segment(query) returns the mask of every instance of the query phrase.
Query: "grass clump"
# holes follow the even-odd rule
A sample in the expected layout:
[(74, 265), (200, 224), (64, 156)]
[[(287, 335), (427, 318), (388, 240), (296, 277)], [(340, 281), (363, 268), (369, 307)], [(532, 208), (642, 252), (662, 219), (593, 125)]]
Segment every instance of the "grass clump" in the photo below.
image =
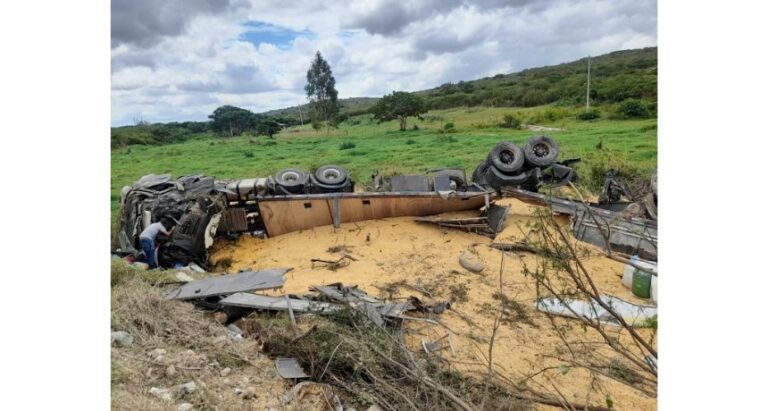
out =
[(356, 146), (353, 142), (349, 141), (345, 141), (347, 142), (342, 142), (339, 146), (339, 150), (345, 150), (355, 148)]

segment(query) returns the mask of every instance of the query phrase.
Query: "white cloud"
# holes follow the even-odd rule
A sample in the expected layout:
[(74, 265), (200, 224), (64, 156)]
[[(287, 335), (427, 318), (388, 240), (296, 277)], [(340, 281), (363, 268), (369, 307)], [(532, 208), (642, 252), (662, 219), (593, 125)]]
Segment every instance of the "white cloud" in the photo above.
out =
[[(196, 0), (189, 11), (175, 0), (164, 2), (113, 2), (113, 29), (116, 17), (121, 21), (117, 32), (113, 31), (112, 66), (112, 124), (129, 124), (139, 115), (147, 121), (203, 120), (220, 104), (235, 104), (258, 112), (294, 105), (306, 101), (303, 91), (308, 67), (315, 51), (320, 50), (329, 62), (336, 78), (340, 97), (377, 96), (396, 90), (413, 91), (436, 86), (447, 81), (469, 80), (494, 74), (559, 63), (616, 50), (656, 45), (656, 2), (623, 0), (521, 0), (513, 1), (481, 0), (427, 1), (414, 5), (384, 0), (349, 4), (340, 0), (332, 0), (308, 6), (277, 0), (248, 2), (244, 0), (216, 1)], [(296, 38), (284, 44), (253, 44), (243, 39), (249, 21), (258, 21), (296, 33)], [(165, 20), (159, 17), (175, 12), (180, 16)]]

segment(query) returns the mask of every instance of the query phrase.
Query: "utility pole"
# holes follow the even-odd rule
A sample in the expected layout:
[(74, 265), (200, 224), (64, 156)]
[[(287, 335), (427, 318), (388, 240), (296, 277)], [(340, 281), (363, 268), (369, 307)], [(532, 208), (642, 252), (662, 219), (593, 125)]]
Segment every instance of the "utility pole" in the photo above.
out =
[(587, 83), (586, 104), (586, 109), (587, 113), (589, 111), (590, 101), (590, 87), (591, 67), (591, 56), (588, 56), (588, 64)]
[(302, 130), (303, 128), (303, 118), (301, 108), (301, 102), (298, 106), (300, 117), (301, 125)]

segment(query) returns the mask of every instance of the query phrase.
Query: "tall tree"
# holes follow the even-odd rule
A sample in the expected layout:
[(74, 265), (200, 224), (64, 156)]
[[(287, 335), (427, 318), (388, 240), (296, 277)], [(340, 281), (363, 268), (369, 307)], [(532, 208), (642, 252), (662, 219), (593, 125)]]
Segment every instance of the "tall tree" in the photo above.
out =
[(307, 82), (305, 89), (307, 96), (311, 103), (312, 109), (311, 117), (313, 122), (313, 127), (317, 122), (324, 121), (327, 126), (335, 126), (336, 122), (336, 117), (339, 111), (338, 100), (337, 102), (338, 93), (335, 87), (335, 79), (332, 74), (331, 68), (318, 50), (307, 73)]
[(407, 127), (407, 117), (412, 116), (421, 119), (421, 114), (428, 112), (426, 106), (422, 98), (414, 94), (406, 92), (396, 91), (389, 95), (386, 95), (379, 100), (377, 102), (371, 110), (375, 118), (380, 123), (384, 121), (394, 120), (396, 119), (400, 121), (400, 131), (405, 131)]

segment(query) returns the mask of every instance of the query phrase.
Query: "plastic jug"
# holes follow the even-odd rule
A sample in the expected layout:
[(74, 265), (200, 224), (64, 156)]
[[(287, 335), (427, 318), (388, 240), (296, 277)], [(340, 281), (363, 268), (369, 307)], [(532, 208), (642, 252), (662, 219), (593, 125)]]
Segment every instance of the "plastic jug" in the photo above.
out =
[[(631, 289), (633, 281), (633, 276), (636, 269), (631, 264), (626, 264), (624, 270), (621, 282), (626, 287)], [(639, 258), (637, 255), (633, 255), (629, 260), (633, 263), (637, 263)]]
[(636, 296), (642, 298), (650, 298), (651, 294), (652, 280), (653, 276), (649, 273), (636, 269), (633, 276), (632, 293)]

